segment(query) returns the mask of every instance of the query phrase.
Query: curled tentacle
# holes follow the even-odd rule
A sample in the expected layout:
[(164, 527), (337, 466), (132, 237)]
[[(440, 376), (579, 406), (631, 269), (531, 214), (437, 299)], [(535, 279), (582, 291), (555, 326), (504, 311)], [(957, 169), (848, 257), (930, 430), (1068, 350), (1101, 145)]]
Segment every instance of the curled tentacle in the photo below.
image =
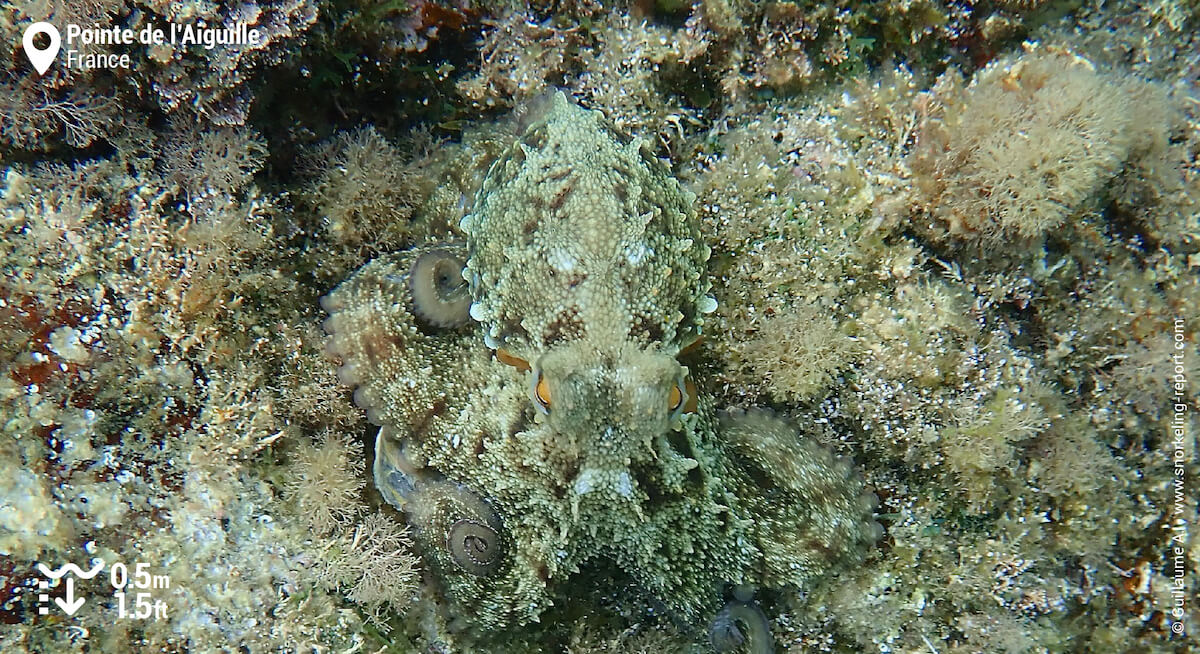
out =
[[(447, 258), (461, 260), (466, 248), (449, 243), (436, 246), (426, 246), (377, 258), (320, 300), (323, 308), (331, 314), (322, 324), (328, 335), (324, 344), (329, 357), (338, 363), (337, 374), (341, 383), (354, 389), (353, 401), (366, 411), (371, 424), (389, 426), (396, 435), (403, 438), (437, 433), (445, 424), (453, 408), (471, 399), (480, 376), (468, 373), (481, 350), (477, 336), (468, 330), (431, 329), (424, 318), (414, 313), (413, 270), (419, 278), (428, 266), (417, 261), (432, 261), (444, 277), (454, 266), (446, 263)], [(421, 301), (419, 292), (416, 303), (428, 311), (428, 303), (437, 308), (437, 303)]]
[(490, 526), (468, 519), (461, 519), (453, 524), (447, 534), (446, 547), (454, 561), (463, 569), (478, 576), (487, 576), (497, 571), (504, 559), (500, 534)]
[(421, 471), (405, 456), (402, 441), (393, 437), (386, 428), (381, 428), (377, 437), (373, 472), (376, 486), (387, 502), (408, 515), (419, 536), (437, 559), (476, 576), (485, 577), (497, 572), (505, 561), (507, 544), (502, 522), (490, 505), (463, 486), (451, 482), (431, 479), (429, 474)]
[(710, 626), (709, 633), (710, 642), (715, 650), (722, 653), (739, 651), (751, 654), (771, 654), (774, 650), (774, 643), (766, 617), (755, 603), (735, 600), (728, 603), (714, 618)]
[(487, 577), (499, 571), (507, 560), (509, 541), (501, 520), (489, 504), (464, 486), (447, 481), (420, 482), (409, 508), (410, 519), (417, 528), (419, 536), (447, 570), (457, 569), (478, 577)]
[(414, 316), (431, 326), (442, 328), (455, 328), (466, 324), (469, 320), (470, 291), (467, 283), (461, 275), (466, 262), (455, 252), (445, 248), (439, 248), (423, 253), (414, 260), (408, 276), (408, 284)]

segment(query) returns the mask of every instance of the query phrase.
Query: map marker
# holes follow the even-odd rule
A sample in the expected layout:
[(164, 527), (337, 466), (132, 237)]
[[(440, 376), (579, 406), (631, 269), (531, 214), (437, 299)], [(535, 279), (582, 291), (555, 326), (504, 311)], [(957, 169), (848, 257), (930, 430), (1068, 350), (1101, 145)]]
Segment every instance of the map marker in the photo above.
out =
[[(53, 62), (60, 49), (61, 39), (59, 31), (51, 24), (47, 22), (35, 22), (25, 30), (22, 41), (23, 47), (27, 56), (40, 76), (45, 74)], [(50, 41), (48, 48), (38, 50), (34, 44), (34, 38), (40, 34), (46, 34)]]

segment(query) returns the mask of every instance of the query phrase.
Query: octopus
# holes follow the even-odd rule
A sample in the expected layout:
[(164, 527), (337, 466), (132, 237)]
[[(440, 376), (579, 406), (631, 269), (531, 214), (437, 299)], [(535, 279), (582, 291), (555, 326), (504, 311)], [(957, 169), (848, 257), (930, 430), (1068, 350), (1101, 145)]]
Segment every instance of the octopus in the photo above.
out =
[(379, 493), (409, 521), (449, 612), (480, 634), (533, 623), (556, 602), (571, 602), (572, 581), (598, 569), (617, 569), (679, 624), (700, 626), (715, 651), (771, 651), (769, 624), (746, 588), (793, 589), (863, 554), (881, 532), (872, 515), (877, 504), (849, 463), (801, 436), (791, 423), (764, 409), (717, 411), (695, 355), (716, 305), (706, 271), (710, 252), (698, 227), (693, 194), (682, 187), (645, 141), (615, 133), (597, 111), (586, 110), (557, 92), (506, 152), (492, 164), (471, 211), (461, 222), (462, 242), (426, 244), (373, 260), (323, 299), (329, 348), (341, 362), (337, 373), (378, 428), (372, 473)]

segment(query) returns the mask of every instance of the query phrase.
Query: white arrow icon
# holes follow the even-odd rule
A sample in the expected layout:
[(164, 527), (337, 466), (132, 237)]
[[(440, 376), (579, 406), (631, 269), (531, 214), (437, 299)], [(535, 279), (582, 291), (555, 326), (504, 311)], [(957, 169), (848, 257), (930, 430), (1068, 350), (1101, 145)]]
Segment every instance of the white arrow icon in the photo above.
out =
[[(51, 24), (47, 22), (37, 22), (30, 25), (24, 32), (22, 42), (23, 47), (27, 56), (40, 76), (44, 75), (51, 65), (59, 51), (61, 43), (61, 37), (59, 31)], [(44, 49), (37, 49), (34, 43), (34, 38), (40, 34), (46, 34), (49, 38), (49, 46)]]
[(69, 576), (66, 580), (66, 589), (65, 598), (55, 598), (55, 601), (65, 613), (69, 616), (73, 615), (85, 602), (84, 597), (74, 598), (74, 579)]

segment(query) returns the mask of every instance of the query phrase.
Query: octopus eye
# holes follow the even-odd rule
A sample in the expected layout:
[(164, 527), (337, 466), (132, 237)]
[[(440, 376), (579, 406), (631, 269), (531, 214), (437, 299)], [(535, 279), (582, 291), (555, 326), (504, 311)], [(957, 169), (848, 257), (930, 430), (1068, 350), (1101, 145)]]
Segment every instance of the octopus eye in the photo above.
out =
[(535, 387), (535, 397), (544, 409), (550, 409), (550, 389), (544, 377), (540, 376), (539, 377)]
[(669, 410), (673, 412), (671, 417), (673, 419), (684, 413), (695, 413), (698, 409), (698, 397), (697, 390), (695, 385), (689, 376), (672, 388), (669, 394), (668, 400)]

